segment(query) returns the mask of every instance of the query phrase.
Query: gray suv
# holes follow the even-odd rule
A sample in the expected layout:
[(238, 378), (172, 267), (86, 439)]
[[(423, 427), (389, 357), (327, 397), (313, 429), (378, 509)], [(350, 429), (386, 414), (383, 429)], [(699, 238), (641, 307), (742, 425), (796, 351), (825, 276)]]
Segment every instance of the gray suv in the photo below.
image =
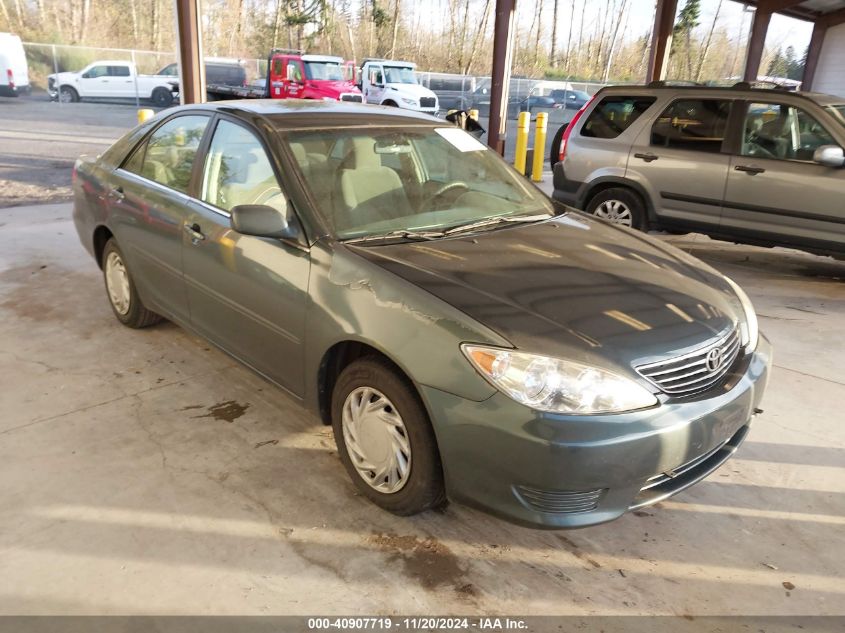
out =
[(658, 229), (701, 232), (720, 239), (766, 246), (780, 245), (842, 257), (845, 248), (845, 98), (813, 93), (792, 93), (775, 89), (757, 89), (741, 83), (731, 88), (701, 87), (672, 87), (654, 83), (647, 87), (611, 87), (601, 90), (558, 135), (560, 148), (553, 147), (554, 198), (610, 221), (643, 230)]

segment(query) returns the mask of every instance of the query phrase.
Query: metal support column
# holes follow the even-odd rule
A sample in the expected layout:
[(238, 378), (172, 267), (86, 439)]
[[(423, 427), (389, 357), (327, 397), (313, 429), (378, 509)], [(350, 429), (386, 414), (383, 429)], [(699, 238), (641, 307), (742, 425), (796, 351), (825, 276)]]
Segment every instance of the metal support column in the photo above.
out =
[(515, 16), (516, 0), (496, 0), (496, 7), (493, 52), (493, 62), (491, 80), (491, 95), (488, 137), (488, 145), (494, 150), (503, 155), (506, 132), (507, 114), (507, 108), (512, 60), (513, 34), (513, 23)]
[(677, 6), (677, 0), (657, 0), (654, 25), (652, 35), (646, 79), (646, 83), (658, 80), (665, 80), (668, 67), (668, 63)]
[(206, 101), (204, 64), (202, 62), (202, 42), (197, 0), (175, 0), (177, 34), (179, 61), (180, 83), (180, 99), (182, 104), (201, 103)]
[(757, 81), (761, 61), (768, 29), (772, 13), (758, 5), (752, 21), (751, 30), (747, 50), (746, 62), (743, 77), (745, 81), (752, 82)]

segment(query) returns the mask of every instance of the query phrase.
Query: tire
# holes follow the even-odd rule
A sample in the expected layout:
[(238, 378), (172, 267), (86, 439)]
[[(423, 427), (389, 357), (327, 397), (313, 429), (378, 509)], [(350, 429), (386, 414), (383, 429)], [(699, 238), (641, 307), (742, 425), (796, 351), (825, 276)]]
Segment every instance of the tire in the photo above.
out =
[(398, 107), (398, 104), (391, 100), (390, 100), (383, 102), (383, 104), (382, 105), (390, 107)]
[(151, 96), (153, 102), (157, 107), (166, 108), (173, 104), (173, 95), (171, 91), (163, 87), (159, 87), (154, 90)]
[[(162, 317), (146, 308), (141, 301), (122, 253), (115, 240), (110, 238), (104, 248), (101, 262), (106, 290), (107, 297), (115, 315), (120, 322), (128, 327), (137, 329), (146, 327), (162, 321)], [(117, 281), (120, 276), (119, 271), (111, 269), (118, 264), (122, 266), (126, 285), (123, 290), (128, 298), (128, 306), (121, 305), (115, 298), (116, 294), (112, 291), (117, 289), (117, 294), (124, 294), (118, 288)], [(113, 271), (118, 277), (111, 277)]]
[(553, 171), (555, 165), (559, 162), (560, 147), (563, 135), (568, 127), (569, 123), (564, 123), (556, 132), (553, 138), (550, 150), (550, 165)]
[(63, 103), (79, 102), (80, 98), (78, 93), (73, 87), (69, 86), (61, 86), (59, 92), (59, 101)]
[[(331, 415), (335, 440), (341, 460), (356, 488), (366, 497), (380, 508), (401, 516), (413, 515), (442, 505), (446, 502), (443, 473), (435, 436), (426, 411), (412, 383), (387, 361), (374, 357), (354, 361), (342, 371), (333, 389)], [(397, 489), (389, 491), (390, 481), (387, 476), (380, 478), (374, 477), (377, 471), (366, 469), (367, 465), (390, 463), (398, 465), (387, 469), (398, 473), (400, 459), (390, 459), (398, 451), (405, 457), (406, 474), (393, 479), (394, 486), (401, 484)], [(383, 408), (355, 422), (352, 416), (357, 397), (378, 406), (381, 402)], [(372, 457), (385, 457), (380, 462), (362, 460), (361, 455)], [(347, 445), (351, 441), (363, 452), (359, 455)], [(395, 422), (391, 425), (383, 420), (386, 415)], [(402, 437), (405, 441), (403, 448), (398, 449)], [(394, 425), (397, 417), (401, 425)]]
[(603, 218), (614, 224), (625, 226), (643, 231), (647, 230), (647, 218), (645, 206), (640, 196), (632, 190), (624, 187), (613, 187), (602, 191), (591, 198), (586, 208), (587, 213)]

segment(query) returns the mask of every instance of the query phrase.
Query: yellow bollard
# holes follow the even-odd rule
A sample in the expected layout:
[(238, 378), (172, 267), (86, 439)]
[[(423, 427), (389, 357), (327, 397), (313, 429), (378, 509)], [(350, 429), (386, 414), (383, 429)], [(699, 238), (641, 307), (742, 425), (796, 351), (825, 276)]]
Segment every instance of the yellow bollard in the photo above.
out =
[(479, 111), (476, 109), (470, 109), (468, 115), (469, 113), (469, 118), (473, 119), (477, 121), (478, 121), (479, 115)]
[(156, 113), (151, 109), (139, 109), (137, 113), (137, 119), (139, 124), (141, 124), (153, 117)]
[(526, 159), (528, 144), (528, 140), (530, 129), (530, 112), (520, 112), (518, 117), (515, 148), (514, 168), (520, 173), (524, 175), (526, 168)]
[(542, 177), (547, 130), (547, 124), (548, 114), (544, 112), (537, 113), (534, 146), (532, 174), (532, 181), (537, 182), (542, 181)]

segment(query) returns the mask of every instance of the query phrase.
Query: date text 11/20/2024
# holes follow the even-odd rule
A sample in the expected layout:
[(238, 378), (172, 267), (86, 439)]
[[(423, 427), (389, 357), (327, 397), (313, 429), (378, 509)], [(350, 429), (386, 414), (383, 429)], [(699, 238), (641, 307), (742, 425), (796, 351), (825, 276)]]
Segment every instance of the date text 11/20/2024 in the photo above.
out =
[(518, 618), (498, 617), (477, 617), (473, 618), (461, 617), (404, 617), (400, 618), (380, 617), (354, 617), (348, 618), (338, 617), (336, 618), (309, 618), (307, 624), (308, 630), (328, 630), (332, 629), (341, 630), (447, 630), (525, 630), (529, 627), (524, 620)]

